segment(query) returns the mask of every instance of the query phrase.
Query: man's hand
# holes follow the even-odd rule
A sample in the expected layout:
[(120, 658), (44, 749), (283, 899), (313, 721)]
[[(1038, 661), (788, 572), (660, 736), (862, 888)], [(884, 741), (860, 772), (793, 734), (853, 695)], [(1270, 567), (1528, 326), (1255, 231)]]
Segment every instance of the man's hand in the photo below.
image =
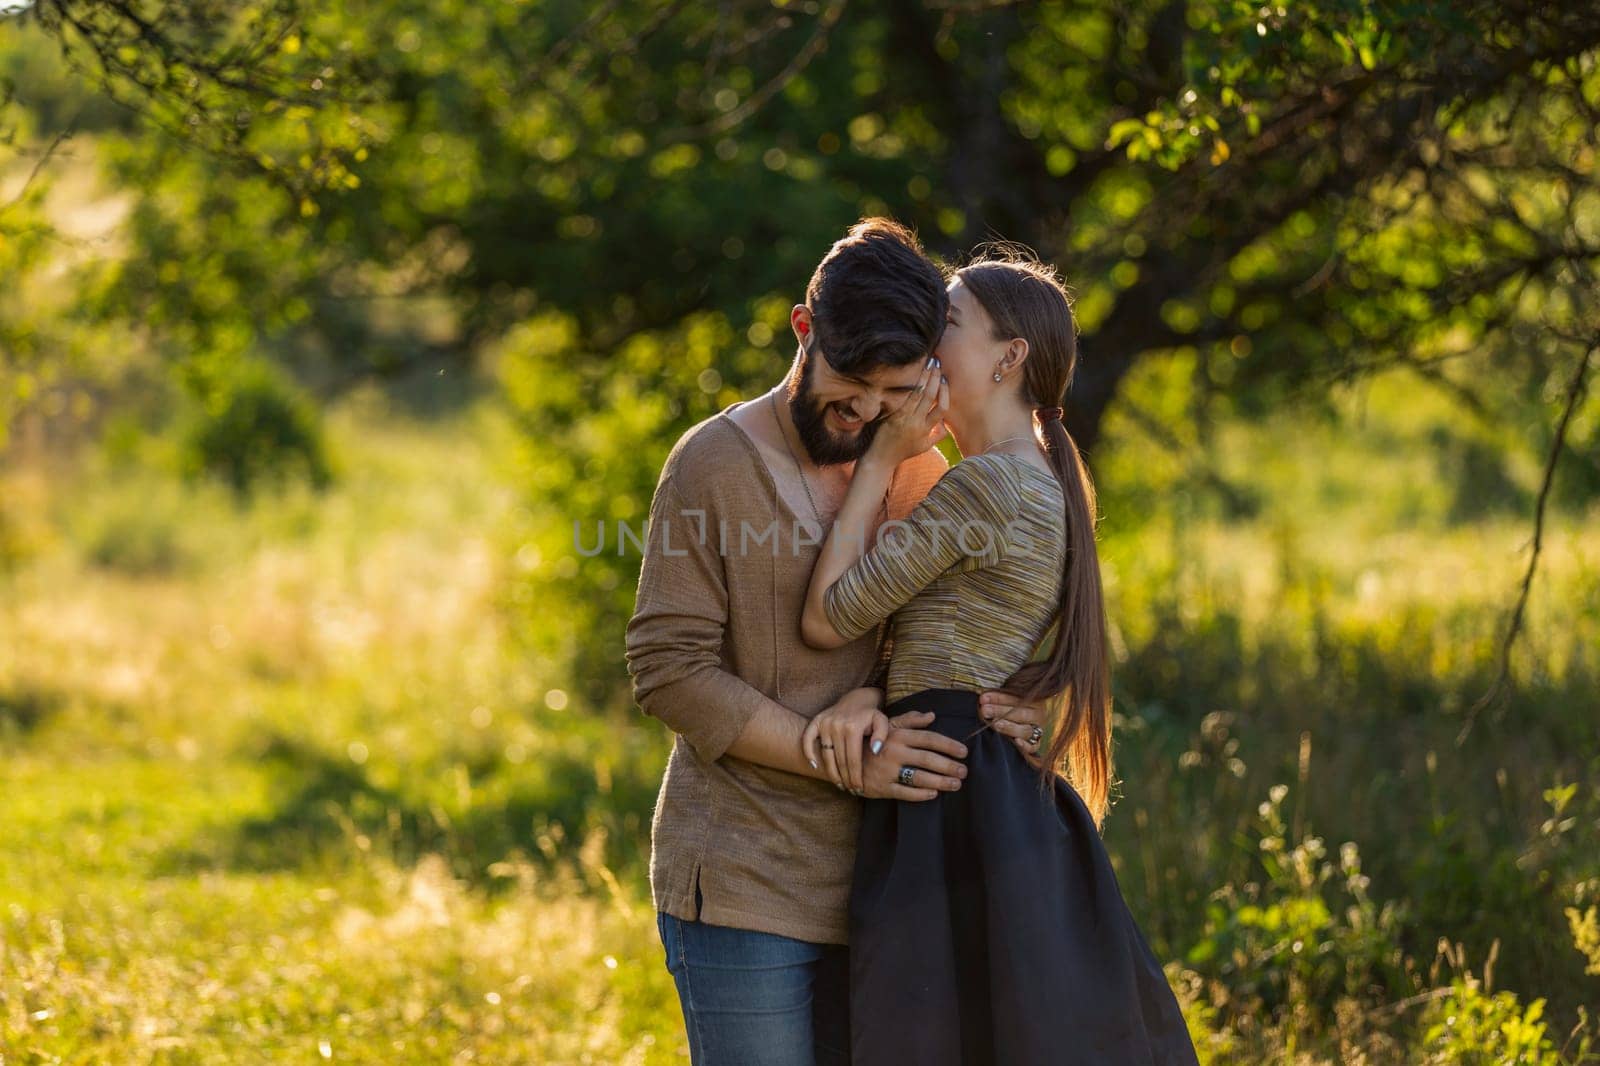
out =
[[(959, 761), (967, 756), (969, 750), (961, 742), (924, 728), (934, 720), (933, 712), (905, 712), (888, 721), (890, 726), (881, 751), (867, 754), (863, 768), (864, 784), (863, 794), (868, 797), (916, 801), (933, 800), (942, 791), (954, 791), (960, 788), (968, 769)], [(912, 785), (900, 784), (899, 777), (902, 767), (912, 767)]]
[(980, 714), (994, 731), (1009, 737), (1028, 762), (1036, 768), (1042, 765), (1039, 754), (1043, 747), (1044, 730), (1051, 724), (1054, 714), (1051, 704), (1060, 697), (1044, 697), (1026, 702), (1004, 692), (990, 690), (980, 694)]

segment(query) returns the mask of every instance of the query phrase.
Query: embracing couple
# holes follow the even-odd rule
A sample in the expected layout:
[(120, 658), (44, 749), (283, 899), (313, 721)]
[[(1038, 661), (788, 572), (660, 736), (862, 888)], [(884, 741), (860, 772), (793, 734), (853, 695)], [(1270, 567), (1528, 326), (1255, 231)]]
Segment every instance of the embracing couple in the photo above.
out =
[[(946, 277), (903, 226), (868, 218), (832, 246), (789, 316), (799, 349), (786, 377), (762, 397), (732, 405), (688, 430), (668, 454), (656, 490), (626, 655), (638, 705), (677, 733), (653, 817), (651, 883), (667, 965), (677, 984), (694, 1066), (1195, 1063), (1196, 1056), (1163, 971), (1125, 905), (1099, 834), (1110, 778), (1110, 674), (1091, 481), (1060, 418), (1076, 362), (1076, 327), (1063, 283), (1046, 265), (1014, 251), (980, 257)], [(948, 431), (964, 458), (952, 468), (935, 445)]]

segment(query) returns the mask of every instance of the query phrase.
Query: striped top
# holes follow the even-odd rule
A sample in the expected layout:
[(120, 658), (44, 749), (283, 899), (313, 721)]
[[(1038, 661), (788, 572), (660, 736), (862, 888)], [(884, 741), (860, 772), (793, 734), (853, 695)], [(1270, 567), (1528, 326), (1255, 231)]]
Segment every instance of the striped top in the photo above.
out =
[(824, 610), (831, 624), (844, 638), (855, 638), (890, 617), (893, 646), (885, 697), (890, 702), (923, 689), (941, 687), (980, 690), (996, 688), (1031, 659), (1055, 619), (1067, 548), (1063, 492), (1056, 477), (1016, 455), (998, 452), (967, 457), (944, 474), (905, 520), (885, 525), (878, 542), (824, 592)]

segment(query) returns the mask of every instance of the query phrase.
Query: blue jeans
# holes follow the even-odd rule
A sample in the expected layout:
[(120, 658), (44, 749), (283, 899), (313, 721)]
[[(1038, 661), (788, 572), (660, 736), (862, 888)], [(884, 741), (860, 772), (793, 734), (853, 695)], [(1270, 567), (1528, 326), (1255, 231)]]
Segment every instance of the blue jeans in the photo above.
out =
[(658, 912), (658, 928), (683, 1010), (693, 1066), (849, 1066), (848, 979), (848, 949), (841, 945), (816, 944), (768, 933), (710, 925)]

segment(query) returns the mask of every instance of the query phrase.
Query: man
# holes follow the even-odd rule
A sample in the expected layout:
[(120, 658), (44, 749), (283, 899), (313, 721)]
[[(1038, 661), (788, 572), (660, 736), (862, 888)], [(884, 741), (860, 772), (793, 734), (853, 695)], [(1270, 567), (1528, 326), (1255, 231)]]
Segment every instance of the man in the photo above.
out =
[[(799, 625), (809, 578), (832, 519), (880, 420), (908, 397), (944, 329), (948, 306), (944, 280), (908, 230), (884, 218), (859, 222), (821, 261), (790, 321), (801, 348), (784, 380), (760, 398), (732, 405), (688, 430), (669, 453), (656, 488), (634, 615), (627, 628), (627, 659), (638, 705), (677, 732), (653, 818), (651, 878), (659, 930), (682, 1003), (694, 1066), (796, 1066), (849, 1062), (847, 912), (860, 799), (839, 789), (801, 753), (801, 736), (810, 718), (833, 704), (881, 700), (881, 690), (865, 686), (885, 660), (883, 627), (837, 649), (812, 649), (801, 639)], [(961, 786), (965, 745), (925, 729), (932, 715), (898, 715), (882, 749), (866, 758), (866, 796), (924, 802)], [(878, 525), (907, 516), (949, 464), (932, 448), (897, 467)], [(984, 698), (1000, 732), (1023, 739), (1046, 720), (1045, 708), (989, 692)], [(898, 782), (902, 767), (912, 767), (911, 785)]]

